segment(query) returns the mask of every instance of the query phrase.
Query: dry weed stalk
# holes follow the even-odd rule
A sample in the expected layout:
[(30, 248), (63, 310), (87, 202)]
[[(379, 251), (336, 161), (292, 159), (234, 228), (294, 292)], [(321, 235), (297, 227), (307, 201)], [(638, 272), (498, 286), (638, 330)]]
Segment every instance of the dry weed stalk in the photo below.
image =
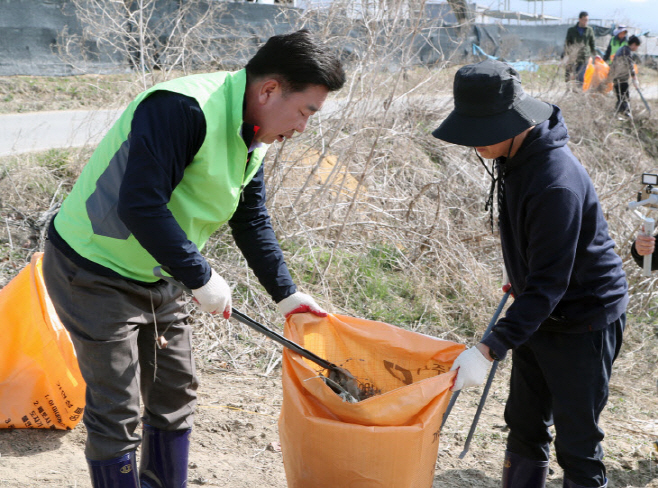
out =
[(85, 61), (107, 62), (107, 70), (112, 71), (130, 68), (139, 75), (142, 91), (159, 81), (189, 73), (193, 69), (209, 64), (217, 53), (209, 49), (208, 40), (222, 39), (223, 24), (217, 21), (226, 11), (225, 3), (200, 0), (190, 0), (183, 2), (162, 2), (158, 0), (121, 0), (109, 2), (98, 0), (72, 0), (71, 7), (83, 28), (81, 34), (73, 34), (67, 30), (62, 33), (57, 45), (60, 57), (72, 65), (77, 72), (85, 73)]

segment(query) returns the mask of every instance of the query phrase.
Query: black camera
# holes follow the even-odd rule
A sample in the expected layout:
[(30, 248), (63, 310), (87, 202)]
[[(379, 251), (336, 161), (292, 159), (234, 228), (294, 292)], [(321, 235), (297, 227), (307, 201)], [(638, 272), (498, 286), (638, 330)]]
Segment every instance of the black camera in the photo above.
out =
[[(637, 202), (643, 202), (642, 205), (650, 208), (654, 208), (658, 209), (658, 203), (656, 203), (658, 191), (658, 171), (654, 172), (642, 173), (642, 190), (637, 193)], [(636, 205), (632, 205), (631, 208), (636, 207)]]

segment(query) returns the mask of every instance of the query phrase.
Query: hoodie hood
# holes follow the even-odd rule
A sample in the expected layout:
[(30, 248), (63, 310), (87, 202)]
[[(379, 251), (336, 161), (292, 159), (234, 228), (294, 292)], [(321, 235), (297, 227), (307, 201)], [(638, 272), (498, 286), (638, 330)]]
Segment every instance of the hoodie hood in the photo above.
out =
[(506, 173), (531, 158), (536, 154), (565, 146), (569, 139), (567, 127), (559, 107), (553, 105), (553, 110), (551, 116), (545, 121), (539, 124), (529, 132), (516, 154), (505, 163)]

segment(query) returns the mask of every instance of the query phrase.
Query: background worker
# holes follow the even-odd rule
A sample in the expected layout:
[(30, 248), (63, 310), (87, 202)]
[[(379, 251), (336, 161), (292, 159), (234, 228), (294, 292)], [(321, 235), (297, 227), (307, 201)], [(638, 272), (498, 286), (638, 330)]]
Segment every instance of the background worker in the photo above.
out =
[(632, 35), (628, 40), (628, 44), (622, 47), (618, 50), (612, 63), (608, 77), (608, 82), (612, 82), (617, 99), (617, 103), (615, 113), (623, 115), (627, 117), (631, 117), (630, 105), (629, 82), (629, 78), (633, 80), (634, 85), (639, 91), (640, 87), (638, 76), (635, 71), (635, 65), (634, 54), (638, 49), (641, 43), (639, 37)]
[(592, 56), (596, 55), (595, 38), (593, 29), (588, 26), (589, 17), (587, 11), (582, 11), (579, 15), (579, 19), (575, 26), (570, 27), (567, 31), (565, 42), (564, 53), (566, 57), (565, 80), (568, 83), (574, 80), (580, 86), (583, 82), (585, 72), (588, 62)]
[(628, 32), (626, 27), (620, 25), (613, 31), (613, 35), (604, 54), (603, 59), (605, 61), (609, 64), (611, 64), (614, 58), (617, 51), (622, 47), (628, 44), (627, 35)]
[(505, 419), (509, 429), (503, 474), (503, 488), (537, 488), (545, 486), (552, 437), (548, 426), (555, 424), (557, 461), (564, 470), (564, 487), (605, 487), (607, 482), (601, 444), (603, 433), (598, 424), (599, 415), (606, 404), (612, 364), (620, 349), (628, 300), (626, 279), (591, 179), (567, 146), (569, 137), (560, 108), (537, 100), (524, 93), (518, 73), (506, 63), (488, 60), (477, 64), (464, 66), (456, 74), (454, 84), (454, 109), (434, 132), (434, 136), (450, 143), (474, 147), (479, 158), (493, 159), (502, 252), (515, 300), (487, 338), (458, 356), (453, 366), (458, 372), (453, 390), (483, 383), (492, 360), (502, 360), (509, 349), (513, 350), (510, 391), (505, 410)]
[[(346, 76), (337, 57), (304, 30), (270, 38), (241, 71), (194, 75), (163, 82), (137, 96), (100, 143), (51, 225), (43, 262), (44, 278), (58, 315), (70, 333), (87, 387), (84, 421), (88, 433), (85, 451), (94, 487), (169, 487), (186, 486), (190, 430), (193, 424), (197, 385), (189, 326), (180, 289), (153, 276), (154, 267), (160, 265), (191, 290), (200, 310), (231, 316), (231, 287), (209, 264), (200, 252), (210, 235), (224, 223), (229, 223), (237, 246), (284, 316), (300, 312), (326, 314), (311, 297), (296, 290), (273, 230), (265, 204), (265, 189), (262, 163), (268, 145), (304, 131), (309, 117), (320, 110), (329, 92), (342, 88)], [(137, 429), (140, 418), (140, 391), (143, 404), (143, 441)], [(134, 454), (141, 441), (141, 459), (138, 479)], [(155, 337), (163, 334), (168, 347), (156, 350)]]

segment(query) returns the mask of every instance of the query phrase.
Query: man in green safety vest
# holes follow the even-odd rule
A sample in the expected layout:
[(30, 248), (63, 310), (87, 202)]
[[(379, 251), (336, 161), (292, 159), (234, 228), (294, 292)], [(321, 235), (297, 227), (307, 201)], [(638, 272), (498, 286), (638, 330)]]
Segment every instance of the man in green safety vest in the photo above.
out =
[(619, 25), (613, 32), (613, 36), (610, 41), (605, 53), (604, 52), (603, 60), (610, 64), (613, 62), (615, 55), (620, 48), (624, 46), (628, 45), (627, 32), (628, 34), (627, 27)]
[[(284, 316), (301, 312), (327, 315), (312, 297), (296, 290), (265, 208), (263, 161), (268, 145), (304, 131), (309, 117), (321, 109), (329, 92), (341, 89), (346, 77), (338, 57), (305, 30), (269, 38), (242, 70), (186, 76), (161, 83), (137, 96), (101, 141), (50, 226), (43, 263), (44, 278), (57, 313), (70, 334), (87, 387), (84, 421), (88, 433), (85, 451), (94, 487), (186, 487), (190, 432), (196, 403), (197, 379), (192, 355), (191, 334), (181, 289), (153, 274), (158, 266), (190, 289), (200, 310), (229, 317), (232, 307), (230, 286), (200, 253), (218, 227), (228, 222), (239, 250)], [(140, 467), (136, 468), (135, 451), (141, 442)], [(141, 396), (143, 432), (139, 432)]]

